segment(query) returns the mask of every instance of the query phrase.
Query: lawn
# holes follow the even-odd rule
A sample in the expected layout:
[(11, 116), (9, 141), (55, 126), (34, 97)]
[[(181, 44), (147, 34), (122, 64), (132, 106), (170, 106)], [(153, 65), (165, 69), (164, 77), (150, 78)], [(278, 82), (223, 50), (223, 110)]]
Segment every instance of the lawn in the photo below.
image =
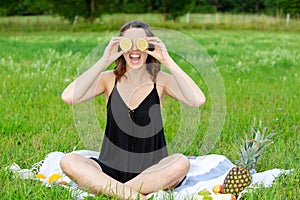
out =
[[(3, 199), (72, 199), (70, 193), (60, 187), (47, 188), (36, 181), (26, 181), (16, 178), (4, 169), (16, 161), (22, 168), (30, 168), (32, 164), (42, 160), (47, 153), (54, 151), (70, 152), (74, 149), (83, 149), (87, 148), (79, 133), (74, 120), (74, 107), (65, 104), (60, 100), (60, 95), (64, 89), (80, 72), (83, 61), (96, 46), (115, 32), (84, 32), (42, 31), (25, 33), (11, 32), (1, 32), (0, 43), (1, 48), (0, 55), (1, 79), (0, 106), (1, 113), (0, 124), (0, 145), (1, 149), (0, 162), (0, 175), (2, 182), (0, 186), (0, 193)], [(212, 59), (216, 69), (221, 78), (225, 93), (224, 117), (224, 123), (220, 132), (220, 138), (208, 153), (223, 154), (233, 161), (239, 157), (237, 151), (241, 144), (241, 140), (250, 136), (250, 129), (252, 125), (257, 126), (253, 120), (261, 121), (263, 127), (268, 127), (269, 132), (276, 132), (274, 143), (264, 154), (257, 167), (257, 171), (262, 171), (273, 168), (294, 169), (292, 175), (280, 177), (271, 188), (262, 189), (246, 195), (246, 199), (299, 199), (300, 190), (299, 185), (300, 170), (299, 166), (300, 124), (300, 106), (299, 102), (300, 94), (299, 88), (300, 82), (300, 32), (236, 30), (195, 30), (182, 30), (181, 32), (196, 41)], [(207, 104), (200, 108), (201, 119), (197, 133), (192, 139), (190, 146), (182, 152), (189, 155), (203, 155), (200, 150), (203, 133), (206, 133), (213, 104), (208, 84), (200, 74), (188, 67), (185, 62), (183, 69), (190, 74), (203, 90), (207, 97)], [(165, 109), (165, 113), (168, 117), (165, 123), (167, 137), (170, 142), (176, 132), (174, 125), (180, 113), (180, 106), (170, 99), (166, 99), (164, 106), (172, 105), (172, 109)], [(95, 112), (99, 118), (99, 126), (104, 127), (105, 103), (103, 98), (97, 98), (95, 104), (100, 108)]]

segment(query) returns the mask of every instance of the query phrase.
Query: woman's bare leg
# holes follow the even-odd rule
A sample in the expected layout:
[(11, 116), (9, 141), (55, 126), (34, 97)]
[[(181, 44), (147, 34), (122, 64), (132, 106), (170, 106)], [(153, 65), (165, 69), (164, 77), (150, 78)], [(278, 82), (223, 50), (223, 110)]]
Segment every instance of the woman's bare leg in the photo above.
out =
[(164, 189), (171, 189), (182, 181), (186, 175), (189, 170), (190, 166), (190, 162), (188, 160), (184, 155), (180, 154), (173, 154), (163, 159), (158, 163), (150, 167), (134, 178), (124, 184), (135, 190), (139, 190), (143, 194), (147, 194), (158, 191)]
[(69, 153), (64, 156), (61, 161), (60, 165), (64, 173), (67, 175), (83, 189), (88, 190), (92, 193), (97, 195), (98, 194), (102, 194), (121, 199), (137, 199), (139, 195), (141, 199), (148, 199), (143, 195), (139, 194), (136, 190), (127, 185), (121, 183), (110, 177), (104, 173), (102, 171), (101, 167), (94, 161), (90, 159), (86, 158), (74, 153)]

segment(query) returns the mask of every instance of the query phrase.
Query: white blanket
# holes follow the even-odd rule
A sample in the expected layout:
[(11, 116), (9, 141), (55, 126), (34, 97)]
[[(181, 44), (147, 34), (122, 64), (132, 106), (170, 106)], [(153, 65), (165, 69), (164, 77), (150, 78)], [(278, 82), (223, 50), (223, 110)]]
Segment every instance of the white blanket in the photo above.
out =
[[(171, 193), (167, 191), (160, 191), (156, 193), (148, 195), (148, 197), (153, 196), (155, 200), (166, 199), (169, 195), (173, 196), (175, 200), (190, 199), (200, 191), (203, 189), (209, 189), (213, 195), (212, 189), (215, 185), (222, 184), (228, 172), (235, 165), (224, 156), (212, 154), (210, 155), (196, 157), (188, 156), (191, 166), (186, 178), (183, 182), (180, 187), (177, 188)], [(71, 190), (74, 198), (79, 200), (92, 195), (82, 190), (62, 172), (59, 163), (61, 159), (65, 154), (61, 152), (51, 152), (40, 162), (33, 165), (31, 169), (20, 169), (18, 165), (15, 163), (9, 168), (11, 170), (25, 179), (36, 179), (36, 174), (42, 174), (46, 177), (43, 179), (38, 179), (48, 186), (55, 184), (61, 184), (62, 186)], [(249, 187), (262, 186), (267, 187), (271, 186), (276, 177), (283, 173), (290, 173), (290, 170), (272, 169), (259, 173), (253, 172), (252, 176), (253, 178), (252, 183)], [(85, 157), (93, 157), (97, 158), (99, 156), (99, 152), (85, 150), (73, 151)], [(61, 176), (58, 181), (49, 183), (49, 177), (54, 174), (57, 174)], [(246, 192), (245, 190), (242, 194)], [(239, 199), (241, 195), (237, 198)]]

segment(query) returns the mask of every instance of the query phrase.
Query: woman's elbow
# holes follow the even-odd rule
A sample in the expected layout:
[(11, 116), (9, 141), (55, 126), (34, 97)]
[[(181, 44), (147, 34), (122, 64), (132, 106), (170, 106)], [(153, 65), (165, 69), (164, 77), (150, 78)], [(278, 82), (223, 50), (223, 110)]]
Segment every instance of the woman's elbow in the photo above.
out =
[(205, 104), (206, 100), (206, 98), (204, 97), (199, 101), (198, 106), (198, 107), (203, 106), (201, 105)]
[(206, 100), (205, 96), (204, 96), (200, 98), (194, 103), (193, 107), (199, 107), (203, 105), (206, 101)]
[(73, 104), (74, 102), (73, 103), (73, 98), (71, 96), (67, 95), (64, 93), (62, 93), (61, 97), (62, 101), (68, 104)]

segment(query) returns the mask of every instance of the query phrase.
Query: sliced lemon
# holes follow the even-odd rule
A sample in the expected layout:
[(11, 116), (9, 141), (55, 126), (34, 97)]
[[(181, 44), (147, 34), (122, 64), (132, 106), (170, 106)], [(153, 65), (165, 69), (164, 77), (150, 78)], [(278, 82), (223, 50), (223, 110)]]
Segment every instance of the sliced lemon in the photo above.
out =
[(123, 38), (120, 42), (120, 47), (123, 51), (127, 51), (131, 49), (132, 47), (132, 41), (128, 38)]
[(139, 38), (136, 42), (137, 48), (141, 51), (146, 51), (144, 50), (148, 49), (149, 45), (147, 41), (143, 38)]
[(51, 185), (52, 183), (60, 178), (61, 178), (63, 177), (59, 174), (55, 173), (51, 175), (48, 180), (48, 181)]
[(46, 179), (45, 175), (44, 174), (40, 174), (40, 173), (36, 175), (36, 178), (42, 179)]

